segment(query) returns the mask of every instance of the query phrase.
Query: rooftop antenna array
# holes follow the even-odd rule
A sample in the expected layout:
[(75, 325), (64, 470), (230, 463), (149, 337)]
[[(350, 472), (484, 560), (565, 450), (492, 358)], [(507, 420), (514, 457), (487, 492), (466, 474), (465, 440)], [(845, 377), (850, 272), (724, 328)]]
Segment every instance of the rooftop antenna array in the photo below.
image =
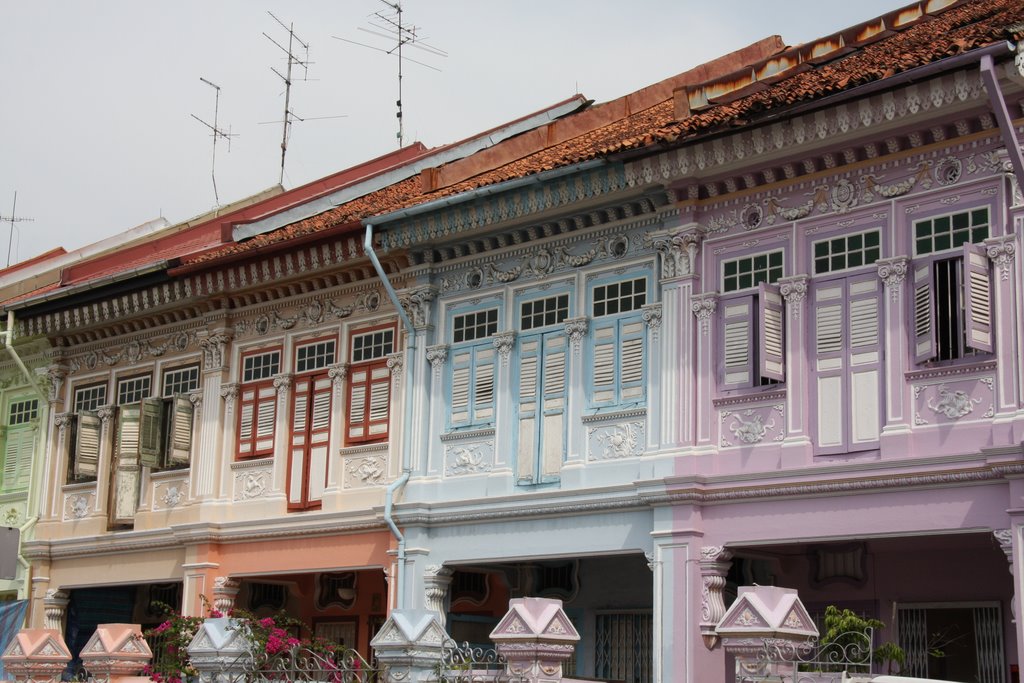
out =
[(419, 27), (407, 25), (403, 22), (403, 9), (400, 1), (379, 0), (387, 9), (371, 14), (369, 22), (372, 28), (359, 27), (360, 31), (391, 41), (393, 45), (386, 49), (335, 36), (339, 40), (388, 54), (396, 55), (398, 59), (398, 98), (396, 102), (397, 109), (398, 131), (396, 135), (400, 149), (404, 144), (404, 130), (402, 97), (403, 63), (408, 61), (436, 71), (442, 71), (431, 65), (403, 55), (403, 46), (415, 47), (435, 57), (448, 57), (447, 52), (423, 42), (419, 33)]
[(237, 136), (230, 133), (230, 127), (227, 132), (218, 127), (219, 103), (220, 86), (200, 76), (201, 81), (211, 87), (215, 90), (215, 107), (213, 124), (208, 123), (194, 114), (190, 115), (195, 119), (211, 130), (212, 148), (211, 176), (215, 198), (216, 205), (220, 207), (219, 196), (216, 183), (215, 173), (216, 153), (217, 143), (218, 139), (223, 139), (227, 141), (229, 153), (231, 138)]
[(11, 251), (16, 222), (31, 222), (35, 219), (23, 217), (18, 217), (16, 213), (17, 195), (17, 190), (14, 194), (13, 204), (10, 216), (4, 216), (0, 215), (0, 221), (10, 222), (10, 231), (7, 258), (6, 267), (11, 266)]
[[(303, 41), (295, 34), (293, 24), (286, 25), (269, 10), (268, 15), (283, 28), (288, 32), (287, 48), (265, 32), (264, 36), (285, 53), (287, 60), (286, 74), (281, 74), (276, 68), (270, 68), (285, 84), (285, 97), (281, 151), (281, 159), (279, 179), (279, 184), (283, 184), (286, 154), (292, 119), (304, 120), (294, 115), (290, 108), (290, 92), (293, 81), (293, 67), (302, 67), (302, 81), (308, 80), (308, 66), (313, 63), (309, 61), (309, 44)], [(301, 49), (305, 54), (301, 57), (296, 54), (296, 49)]]

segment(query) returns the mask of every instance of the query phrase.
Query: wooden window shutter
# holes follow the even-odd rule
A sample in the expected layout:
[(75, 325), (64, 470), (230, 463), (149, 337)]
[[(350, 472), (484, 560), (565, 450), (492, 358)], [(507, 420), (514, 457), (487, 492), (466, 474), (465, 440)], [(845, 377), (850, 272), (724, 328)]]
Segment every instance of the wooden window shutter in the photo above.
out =
[(494, 398), (495, 366), (496, 350), (490, 345), (482, 345), (474, 348), (473, 391), (473, 421), (477, 424), (492, 422), (494, 417)]
[(723, 385), (726, 389), (749, 387), (754, 383), (753, 344), (754, 299), (751, 295), (726, 300), (722, 305), (723, 355)]
[(163, 420), (164, 400), (156, 398), (146, 398), (141, 403), (139, 434), (139, 455), (142, 465), (156, 469), (163, 465)]
[(116, 525), (124, 525), (133, 524), (139, 497), (140, 469), (141, 404), (132, 404), (118, 407), (116, 451), (111, 477), (110, 498), (110, 523)]
[(169, 416), (168, 463), (172, 465), (189, 465), (190, 459), (193, 431), (194, 407), (188, 396), (178, 395), (169, 400), (168, 406)]
[(617, 398), (616, 386), (618, 333), (616, 323), (612, 322), (594, 323), (593, 327), (592, 406), (599, 407), (614, 405)]
[(76, 479), (89, 478), (95, 478), (98, 474), (98, 469), (100, 450), (100, 437), (102, 423), (96, 412), (84, 411), (77, 415), (73, 474)]
[(309, 439), (308, 431), (309, 410), (311, 382), (309, 378), (299, 378), (295, 380), (292, 401), (290, 447), (287, 488), (288, 492), (288, 506), (293, 509), (301, 507), (304, 501), (305, 483), (305, 471), (307, 463)]
[(559, 480), (562, 462), (565, 456), (567, 395), (568, 341), (564, 333), (556, 332), (543, 335), (543, 385), (541, 391), (542, 422), (540, 432), (540, 475), (542, 484)]
[[(373, 363), (351, 367), (349, 374), (350, 378), (347, 435), (347, 442), (352, 443), (386, 439), (388, 434), (391, 396), (390, 392), (391, 378), (385, 359)], [(313, 398), (314, 422), (329, 420), (330, 396), (323, 395), (319, 389), (314, 393), (319, 399)]]
[(329, 456), (330, 425), (333, 387), (330, 378), (325, 374), (312, 379), (308, 440), (308, 476), (305, 502), (307, 506), (320, 505), (327, 483)]
[(271, 382), (259, 387), (256, 393), (254, 436), (255, 443), (253, 449), (255, 455), (269, 455), (273, 453), (276, 422), (277, 391)]
[(5, 429), (4, 462), (2, 480), (2, 489), (9, 491), (28, 487), (30, 471), (34, 450), (36, 429), (33, 425)]
[(516, 476), (519, 483), (532, 484), (537, 478), (536, 466), (537, 439), (540, 399), (538, 395), (540, 380), (540, 357), (541, 337), (536, 335), (520, 338), (519, 351), (518, 434)]
[(367, 418), (367, 430), (369, 438), (381, 439), (387, 436), (389, 419), (391, 376), (385, 362), (372, 367), (370, 371), (368, 399), (369, 406)]
[(239, 403), (239, 419), (237, 453), (240, 458), (253, 456), (253, 441), (255, 410), (256, 388), (251, 386), (242, 388)]
[(934, 358), (937, 352), (936, 336), (934, 292), (932, 269), (931, 261), (913, 265), (913, 313), (914, 347), (913, 351), (915, 362), (920, 363)]
[(963, 279), (965, 296), (966, 330), (966, 345), (976, 350), (991, 353), (994, 349), (992, 328), (991, 285), (989, 261), (984, 246), (965, 242), (963, 260)]
[(370, 368), (366, 367), (350, 368), (349, 377), (349, 393), (347, 431), (347, 442), (359, 441), (365, 438), (367, 431), (366, 418), (367, 396), (367, 388)]
[(620, 368), (619, 387), (619, 403), (626, 404), (633, 404), (642, 403), (645, 399), (645, 377), (644, 366), (645, 344), (645, 323), (638, 317), (619, 321)]
[(470, 423), (470, 404), (471, 364), (473, 355), (472, 348), (463, 348), (452, 353), (451, 407), (451, 426), (458, 426)]
[(758, 309), (759, 344), (758, 351), (760, 376), (781, 382), (785, 380), (785, 322), (784, 301), (777, 285), (762, 282), (759, 286)]

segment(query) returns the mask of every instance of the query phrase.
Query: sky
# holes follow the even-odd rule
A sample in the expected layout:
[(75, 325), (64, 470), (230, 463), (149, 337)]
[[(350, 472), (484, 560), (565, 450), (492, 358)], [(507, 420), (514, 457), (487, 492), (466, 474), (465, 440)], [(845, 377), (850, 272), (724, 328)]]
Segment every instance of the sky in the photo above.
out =
[[(283, 185), (293, 188), (397, 149), (397, 61), (374, 13), (395, 14), (380, 0), (0, 0), (0, 217), (32, 219), (0, 224), (0, 268), (9, 246), (12, 264), (61, 245), (70, 251), (117, 234), (161, 216), (173, 224), (238, 200), (279, 183), (285, 86), (272, 69), (285, 74), (286, 60), (287, 33), (275, 16), (308, 45), (308, 68), (294, 71), (289, 109), (304, 120), (291, 127)], [(732, 0), (713, 2), (686, 0), (402, 0), (403, 22), (414, 27), (421, 47), (404, 47), (405, 55), (425, 64), (405, 63), (402, 89), (406, 145), (418, 139), (430, 148), (460, 140), (565, 99), (578, 92), (597, 102), (612, 100), (775, 33), (794, 46), (870, 19), (904, 4), (891, 0)], [(224, 140), (218, 140), (213, 193), (211, 130), (192, 116), (213, 124), (216, 91), (200, 78), (220, 86), (217, 125), (232, 134), (229, 151)]]

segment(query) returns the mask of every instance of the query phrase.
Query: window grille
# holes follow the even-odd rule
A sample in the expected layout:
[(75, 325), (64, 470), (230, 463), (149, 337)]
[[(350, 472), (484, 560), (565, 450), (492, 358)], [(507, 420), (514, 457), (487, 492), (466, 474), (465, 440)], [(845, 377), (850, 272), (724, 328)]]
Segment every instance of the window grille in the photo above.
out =
[(107, 388), (105, 384), (100, 384), (76, 389), (75, 393), (74, 408), (74, 413), (80, 413), (84, 411), (95, 411), (106, 403), (106, 392)]
[(730, 260), (722, 262), (723, 281), (722, 292), (730, 292), (746, 289), (758, 286), (761, 282), (774, 283), (783, 276), (783, 252), (779, 250)]
[(352, 362), (357, 363), (382, 358), (394, 352), (394, 329), (384, 329), (371, 332), (353, 335), (352, 340)]
[(496, 308), (453, 316), (453, 343), (457, 343), (489, 337), (497, 332), (497, 318), (498, 312)]
[(8, 426), (15, 426), (28, 423), (38, 418), (38, 399), (28, 399), (26, 400), (11, 402), (9, 409)]
[(594, 287), (593, 292), (593, 316), (598, 317), (628, 312), (637, 310), (647, 303), (646, 278), (638, 278), (631, 280), (611, 283)]
[(199, 370), (198, 365), (193, 365), (180, 368), (176, 368), (165, 371), (163, 375), (163, 386), (162, 397), (171, 397), (181, 394), (186, 394), (199, 388)]
[(280, 373), (280, 351), (273, 351), (251, 355), (244, 358), (243, 365), (242, 382), (251, 382), (270, 378)]
[(920, 256), (960, 247), (967, 243), (979, 243), (989, 237), (989, 211), (985, 207), (922, 220), (914, 222), (915, 254)]
[(523, 302), (521, 306), (521, 313), (520, 326), (523, 331), (562, 323), (568, 318), (569, 308), (569, 294), (563, 294), (536, 300)]
[(143, 376), (123, 379), (118, 382), (117, 405), (126, 405), (141, 402), (143, 398), (149, 397), (151, 388), (151, 377), (147, 375)]
[(296, 372), (301, 373), (324, 368), (334, 363), (335, 359), (336, 344), (335, 340), (326, 340), (300, 346), (296, 350)]
[(880, 230), (875, 230), (858, 234), (841, 236), (819, 241), (813, 244), (814, 262), (814, 274), (822, 274), (872, 264), (881, 257), (880, 242)]

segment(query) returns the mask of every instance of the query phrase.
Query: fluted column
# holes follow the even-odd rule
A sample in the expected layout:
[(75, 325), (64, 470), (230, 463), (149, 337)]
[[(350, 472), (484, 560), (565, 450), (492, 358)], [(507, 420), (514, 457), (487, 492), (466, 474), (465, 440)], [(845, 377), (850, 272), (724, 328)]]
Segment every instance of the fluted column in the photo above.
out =
[(903, 379), (910, 350), (904, 321), (906, 317), (906, 303), (903, 293), (909, 266), (907, 257), (886, 258), (876, 261), (878, 275), (885, 285), (884, 308), (884, 333), (885, 420), (880, 439), (883, 457), (888, 453), (903, 455), (910, 430), (906, 383)]
[(225, 446), (225, 435), (234, 436), (235, 426), (231, 416), (226, 415), (227, 403), (215, 399), (222, 394), (229, 368), (229, 345), (233, 334), (225, 327), (208, 332), (203, 332), (199, 340), (203, 360), (201, 378), (202, 391), (209, 399), (200, 403), (195, 411), (194, 426), (200, 434), (195, 441), (197, 450), (191, 460), (191, 485), (193, 498), (224, 497), (226, 477), (221, 466), (224, 460), (231, 461)]

